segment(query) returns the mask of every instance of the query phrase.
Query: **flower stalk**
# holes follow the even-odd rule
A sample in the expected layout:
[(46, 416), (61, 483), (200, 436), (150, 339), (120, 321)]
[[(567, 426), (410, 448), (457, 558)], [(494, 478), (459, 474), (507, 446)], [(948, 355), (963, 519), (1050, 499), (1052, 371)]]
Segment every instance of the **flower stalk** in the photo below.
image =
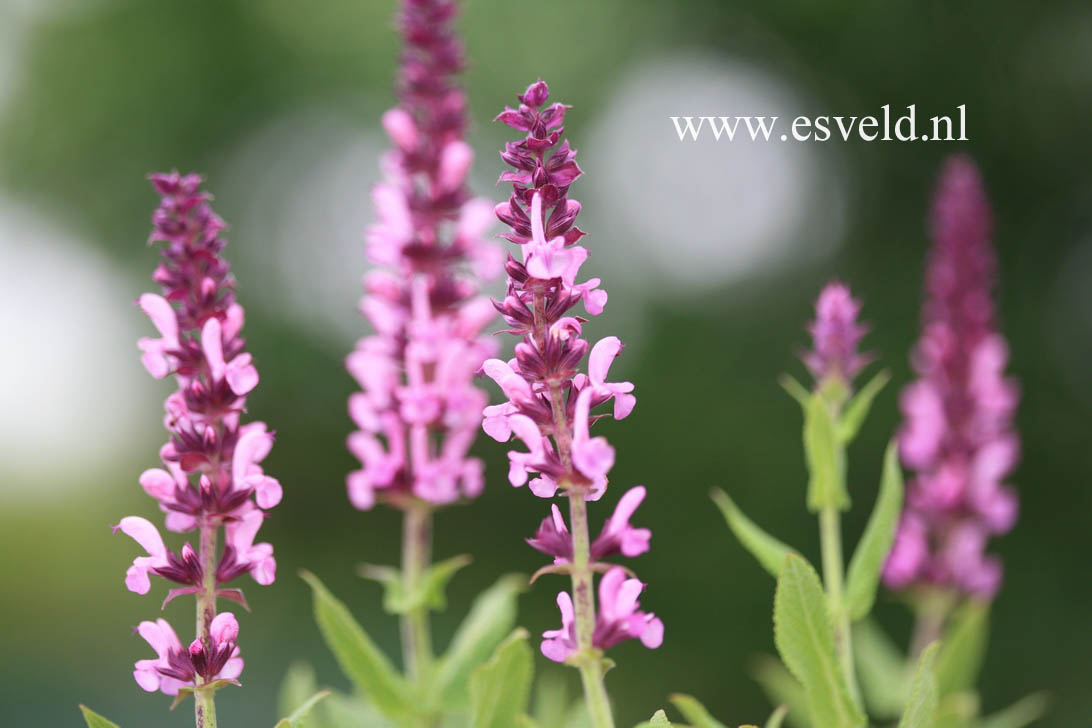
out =
[[(602, 313), (607, 297), (596, 278), (577, 284), (576, 278), (589, 250), (576, 244), (585, 234), (574, 225), (581, 204), (568, 198), (569, 186), (582, 174), (568, 141), (561, 142), (563, 118), (568, 107), (560, 103), (546, 104), (550, 90), (540, 79), (519, 96), (519, 108), (506, 108), (496, 119), (527, 135), (522, 140), (507, 143), (500, 156), (515, 170), (502, 173), (501, 181), (512, 182), (512, 197), (495, 208), (496, 216), (511, 229), (501, 236), (522, 248), (520, 258), (507, 257), (508, 286), (504, 300), (493, 302), (509, 326), (507, 332), (520, 337), (513, 360), (489, 359), (481, 369), (504, 391), (506, 402), (484, 409), (483, 430), (501, 443), (516, 437), (528, 451), (509, 451), (509, 482), (516, 487), (527, 485), (535, 496), (551, 499), (558, 495), (569, 499), (569, 525), (555, 503), (529, 544), (554, 560), (535, 574), (569, 574), (571, 590), (557, 594), (562, 628), (544, 632), (540, 650), (549, 659), (579, 668), (587, 705), (594, 728), (613, 728), (614, 722), (603, 678), (608, 664), (603, 651), (624, 640), (634, 638), (653, 649), (663, 642), (663, 623), (653, 614), (639, 611), (638, 597), (646, 586), (620, 567), (602, 560), (618, 553), (632, 558), (648, 550), (650, 531), (631, 527), (629, 519), (646, 494), (641, 485), (625, 493), (594, 542), (589, 531), (588, 503), (603, 498), (616, 453), (604, 437), (591, 437), (590, 426), (607, 415), (619, 420), (629, 415), (635, 404), (632, 382), (607, 382), (610, 364), (623, 348), (617, 337), (606, 337), (592, 347), (581, 337), (584, 318), (568, 313), (580, 303), (590, 316)], [(612, 413), (592, 415), (592, 410), (610, 401)], [(587, 373), (579, 371), (586, 355)], [(595, 574), (603, 574), (596, 589)]]
[(218, 598), (230, 599), (249, 609), (242, 590), (227, 586), (245, 573), (264, 586), (275, 581), (276, 564), (270, 543), (253, 543), (267, 512), (281, 501), (283, 487), (259, 465), (272, 449), (273, 435), (262, 422), (242, 423), (248, 394), (258, 385), (258, 373), (241, 337), (245, 313), (234, 297), (234, 278), (221, 252), (226, 242), (219, 236), (225, 226), (209, 205), (210, 196), (201, 190), (201, 177), (175, 173), (150, 175), (161, 201), (153, 216), (154, 230), (149, 242), (164, 243), (161, 263), (153, 275), (163, 294), (145, 293), (137, 301), (161, 335), (138, 340), (145, 368), (157, 380), (172, 376), (179, 387), (166, 399), (164, 423), (170, 436), (159, 452), (163, 467), (146, 470), (138, 480), (164, 513), (166, 529), (179, 533), (198, 532), (197, 550), (187, 541), (177, 553), (167, 548), (157, 527), (141, 516), (126, 516), (114, 528), (133, 538), (148, 554), (135, 559), (126, 574), (125, 585), (136, 594), (148, 594), (152, 574), (180, 585), (169, 590), (162, 606), (182, 595), (195, 596), (195, 639), (185, 647), (167, 620), (143, 621), (136, 630), (156, 652), (156, 658), (137, 661), (133, 676), (142, 689), (174, 696), (194, 694), (196, 728), (216, 728), (214, 691), (236, 680), (244, 667), (237, 641), (240, 626), (231, 612), (217, 612)]

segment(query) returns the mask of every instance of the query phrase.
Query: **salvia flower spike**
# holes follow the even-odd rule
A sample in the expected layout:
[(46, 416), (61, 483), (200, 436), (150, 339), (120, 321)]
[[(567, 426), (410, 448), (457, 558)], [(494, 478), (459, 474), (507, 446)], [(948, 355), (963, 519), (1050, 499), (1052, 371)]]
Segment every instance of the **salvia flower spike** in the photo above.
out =
[(469, 198), (465, 181), (474, 155), (464, 140), (466, 96), (451, 80), (463, 66), (462, 47), (450, 27), (456, 3), (445, 0), (403, 0), (400, 19), (405, 45), (399, 82), (399, 105), (385, 113), (382, 120), (394, 147), (382, 160), (387, 178), (372, 190), (378, 221), (367, 232), (367, 256), (378, 267), (366, 275), (360, 309), (375, 331), (360, 340), (345, 364), (362, 389), (349, 399), (349, 413), (358, 428), (347, 444), (363, 466), (347, 476), (349, 499), (358, 509), (369, 510), (379, 499), (403, 508), (416, 500), (435, 507), (479, 495), (483, 487), (483, 463), (467, 454), (479, 428), (487, 395), (473, 383), (482, 362), (497, 351), (496, 341), (482, 332), (496, 315), (487, 298), (479, 294), (476, 280), (495, 278), (503, 265), (498, 245), (482, 237), (492, 222), (489, 201)]
[(1004, 483), (1019, 459), (1019, 442), (1012, 423), (1019, 396), (1017, 383), (1004, 375), (1009, 347), (997, 327), (992, 291), (996, 280), (996, 261), (991, 242), (991, 212), (978, 169), (967, 156), (950, 158), (942, 171), (933, 205), (931, 225), (933, 244), (927, 267), (921, 336), (910, 359), (918, 378), (904, 389), (899, 400), (904, 420), (898, 436), (902, 462), (916, 474), (909, 482), (906, 508), (883, 575), (888, 586), (897, 589), (926, 585), (990, 600), (997, 591), (1003, 574), (999, 559), (984, 552), (990, 536), (1006, 533), (1016, 522), (1018, 507), (1014, 490)]
[[(561, 141), (566, 105), (548, 102), (549, 88), (540, 79), (519, 96), (519, 108), (506, 108), (496, 119), (526, 135), (522, 140), (507, 143), (500, 156), (513, 170), (502, 173), (500, 181), (513, 183), (511, 198), (495, 207), (496, 216), (510, 228), (502, 236), (521, 248), (518, 256), (508, 255), (506, 296), (495, 304), (518, 341), (511, 360), (490, 359), (481, 368), (502, 389), (507, 401), (485, 409), (483, 427), (490, 436), (504, 443), (514, 436), (523, 446), (510, 452), (509, 482), (516, 487), (526, 486), (539, 498), (554, 498), (559, 492), (570, 500), (570, 527), (555, 504), (529, 544), (554, 559), (543, 571), (571, 574), (572, 591), (558, 594), (562, 627), (545, 632), (541, 650), (548, 659), (573, 663), (581, 669), (589, 709), (596, 727), (613, 725), (602, 682), (602, 651), (632, 637), (655, 649), (663, 640), (663, 623), (652, 614), (639, 611), (638, 597), (646, 585), (600, 560), (613, 555), (636, 556), (648, 550), (650, 530), (632, 526), (629, 521), (647, 492), (639, 485), (626, 493), (594, 542), (590, 540), (586, 503), (603, 497), (616, 453), (604, 436), (593, 436), (592, 425), (603, 417), (626, 418), (634, 408), (633, 383), (608, 381), (610, 365), (623, 349), (618, 337), (608, 336), (592, 346), (581, 336), (585, 319), (573, 311), (580, 304), (588, 315), (601, 314), (608, 299), (597, 278), (577, 282), (589, 250), (577, 244), (585, 234), (574, 225), (581, 205), (568, 197), (570, 186), (582, 173), (568, 141)], [(593, 573), (606, 571), (599, 584), (599, 608), (596, 612)], [(602, 414), (592, 412), (609, 401), (613, 406)], [(587, 371), (579, 371), (587, 356)]]
[[(134, 539), (147, 554), (137, 557), (126, 573), (125, 584), (133, 593), (148, 594), (152, 575), (180, 585), (169, 591), (163, 605), (182, 594), (194, 594), (198, 603), (196, 639), (185, 648), (166, 620), (142, 622), (137, 631), (155, 650), (157, 658), (137, 662), (134, 677), (143, 689), (177, 695), (182, 688), (195, 688), (197, 726), (215, 726), (215, 713), (211, 692), (200, 689), (211, 682), (237, 679), (244, 665), (237, 646), (238, 624), (232, 613), (216, 613), (217, 597), (247, 605), (240, 589), (227, 586), (245, 573), (264, 586), (275, 581), (276, 565), (271, 544), (254, 542), (267, 510), (280, 503), (282, 486), (259, 466), (272, 449), (273, 435), (263, 422), (242, 423), (247, 395), (260, 381), (241, 334), (245, 315), (234, 294), (235, 281), (222, 254), (224, 224), (209, 206), (210, 196), (201, 190), (201, 177), (173, 172), (149, 177), (162, 200), (153, 217), (152, 243), (162, 243), (162, 261), (152, 276), (162, 289), (162, 294), (145, 293), (137, 301), (160, 334), (138, 341), (144, 367), (157, 379), (173, 376), (179, 388), (166, 399), (164, 423), (170, 437), (159, 453), (163, 467), (146, 470), (139, 478), (140, 486), (159, 503), (167, 530), (180, 533), (197, 532), (196, 545), (187, 540), (178, 552), (168, 549), (156, 525), (141, 516), (126, 516), (114, 527)], [(223, 549), (216, 548), (224, 531)]]

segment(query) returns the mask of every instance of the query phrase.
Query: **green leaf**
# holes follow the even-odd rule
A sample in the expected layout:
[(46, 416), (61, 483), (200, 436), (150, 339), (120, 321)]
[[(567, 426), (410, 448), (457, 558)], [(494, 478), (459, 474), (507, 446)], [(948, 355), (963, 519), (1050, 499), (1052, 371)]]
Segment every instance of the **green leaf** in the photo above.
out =
[[(319, 706), (317, 712), (322, 718), (321, 724), (323, 728), (396, 728), (395, 723), (378, 712), (376, 708), (362, 696), (357, 694), (351, 696), (334, 693)], [(308, 720), (313, 721), (317, 717), (314, 711)]]
[(781, 705), (773, 711), (764, 725), (764, 728), (781, 728), (782, 723), (788, 713), (789, 709), (788, 705)]
[(369, 699), (382, 713), (391, 717), (397, 717), (413, 712), (413, 704), (409, 696), (409, 689), (401, 675), (397, 673), (388, 659), (374, 643), (353, 617), (345, 605), (334, 597), (316, 576), (304, 570), (300, 575), (313, 589), (315, 617), (326, 644), (330, 648), (343, 672)]
[(783, 389), (795, 400), (799, 403), (802, 408), (806, 411), (809, 401), (811, 397), (811, 393), (793, 377), (787, 373), (781, 375), (778, 380)]
[(979, 698), (975, 693), (967, 692), (949, 694), (940, 699), (932, 728), (980, 728), (977, 718), (979, 713)]
[(516, 620), (518, 595), (526, 589), (526, 579), (519, 575), (508, 575), (502, 577), (492, 586), (476, 598), (467, 616), (459, 627), (446, 652), (435, 666), (433, 692), (443, 705), (454, 708), (467, 706), (467, 684), (471, 671), (489, 658), (499, 643), (511, 632)]
[(882, 370), (873, 377), (847, 404), (838, 426), (838, 435), (841, 442), (847, 444), (856, 437), (868, 413), (875, 398), (890, 380), (890, 373), (886, 370)]
[(939, 647), (939, 642), (933, 642), (923, 652), (920, 658), (907, 704), (897, 728), (933, 728), (939, 700), (939, 694), (934, 667)]
[(402, 615), (423, 607), (439, 612), (446, 608), (446, 586), (455, 573), (471, 562), (471, 556), (461, 555), (431, 565), (422, 575), (416, 587), (412, 591), (406, 592), (402, 571), (392, 567), (366, 564), (361, 565), (358, 570), (361, 576), (381, 583), (384, 587), (383, 609), (391, 614)]
[(526, 714), (530, 693), (533, 670), (533, 654), (528, 642), (528, 632), (520, 627), (503, 641), (489, 661), (474, 670), (470, 678), (469, 687), (473, 728), (511, 728), (519, 715)]
[(786, 556), (792, 549), (760, 528), (745, 515), (725, 492), (719, 489), (714, 489), (710, 492), (712, 498), (722, 512), (730, 528), (740, 542), (758, 561), (775, 579), (779, 574)]
[(1024, 728), (1041, 718), (1047, 711), (1049, 704), (1048, 696), (1044, 693), (1034, 693), (1023, 698), (1014, 704), (983, 719), (978, 728)]
[(854, 728), (865, 725), (865, 717), (848, 692), (843, 674), (835, 656), (832, 624), (825, 595), (815, 570), (802, 558), (794, 554), (788, 554), (776, 589), (774, 612), (775, 644), (789, 670), (803, 684), (809, 714), (813, 723), (824, 728)]
[[(291, 663), (278, 691), (277, 706), (277, 712), (282, 715), (289, 715), (308, 700), (308, 699), (318, 691), (314, 669), (309, 663), (301, 661)], [(304, 720), (301, 725), (310, 728), (314, 720)]]
[(119, 728), (116, 724), (99, 715), (87, 707), (81, 704), (79, 707), (82, 713), (88, 728)]
[(649, 721), (644, 722), (635, 727), (637, 728), (671, 728), (672, 724), (668, 719), (664, 711), (662, 709), (656, 711)]
[(875, 598), (883, 565), (892, 546), (903, 501), (903, 479), (899, 464), (896, 444), (891, 441), (885, 454), (879, 493), (875, 506), (849, 565), (846, 586), (846, 601), (850, 616), (854, 620), (862, 619), (871, 611)]
[(829, 405), (820, 392), (810, 396), (806, 410), (803, 436), (806, 459), (810, 475), (807, 493), (807, 504), (810, 511), (817, 512), (826, 507), (832, 507), (842, 510), (848, 509), (850, 502), (845, 483), (843, 446), (836, 436), (836, 428)]
[(543, 728), (565, 728), (566, 716), (571, 704), (567, 682), (557, 670), (549, 670), (539, 676), (535, 683), (534, 709), (533, 714), (536, 722)]
[(807, 712), (807, 703), (803, 687), (777, 658), (770, 655), (759, 655), (754, 660), (750, 669), (751, 675), (758, 683), (772, 703), (788, 706), (787, 722), (795, 728), (812, 728)]
[(974, 687), (984, 658), (988, 636), (989, 612), (988, 605), (973, 601), (968, 601), (955, 611), (944, 633), (942, 646), (936, 662), (936, 675), (941, 695), (968, 690)]
[(305, 719), (317, 703), (330, 696), (330, 690), (323, 690), (316, 693), (309, 698), (287, 717), (280, 720), (275, 726), (275, 728), (304, 728), (305, 724)]
[(881, 628), (868, 618), (854, 624), (852, 628), (852, 643), (859, 681), (871, 716), (876, 718), (891, 719), (898, 717), (906, 703), (910, 686), (910, 675), (903, 655)]
[(692, 728), (728, 728), (724, 724), (713, 718), (699, 701), (693, 697), (682, 693), (669, 696), (670, 701), (686, 720), (692, 724)]

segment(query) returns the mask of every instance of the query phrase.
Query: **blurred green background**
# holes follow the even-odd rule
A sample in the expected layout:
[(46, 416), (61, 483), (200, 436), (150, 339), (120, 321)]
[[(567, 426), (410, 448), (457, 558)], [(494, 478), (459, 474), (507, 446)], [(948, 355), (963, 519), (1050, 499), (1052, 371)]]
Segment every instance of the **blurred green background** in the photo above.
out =
[[(939, 162), (949, 153), (968, 150), (981, 164), (997, 213), (1002, 318), (1024, 394), (1018, 422), (1024, 445), (1020, 525), (995, 546), (1007, 565), (982, 686), (986, 708), (998, 708), (1033, 690), (1050, 690), (1054, 704), (1044, 726), (1087, 726), (1092, 715), (1090, 536), (1092, 293), (1092, 8), (1085, 1), (894, 2), (565, 0), (542, 3), (469, 1), (459, 25), (467, 37), (476, 191), (500, 200), (498, 147), (510, 135), (489, 120), (540, 74), (572, 109), (567, 129), (587, 173), (574, 189), (592, 257), (584, 271), (603, 278), (612, 298), (591, 337), (618, 332), (629, 345), (615, 372), (637, 383), (635, 416), (603, 428), (619, 451), (612, 488), (596, 520), (629, 484), (645, 483), (651, 493), (636, 522), (654, 528), (653, 550), (633, 564), (649, 587), (643, 602), (667, 623), (664, 647), (619, 646), (608, 682), (623, 726), (648, 716), (674, 690), (697, 694), (724, 722), (762, 721), (767, 703), (746, 672), (753, 655), (771, 650), (771, 581), (731, 537), (706, 494), (723, 485), (754, 518), (816, 559), (817, 527), (804, 510), (799, 408), (775, 385), (780, 371), (804, 375), (796, 357), (816, 291), (835, 275), (852, 284), (874, 329), (867, 341), (895, 376), (851, 452), (852, 510), (844, 528), (854, 542), (874, 499), (882, 449), (897, 423), (895, 391), (908, 380), (907, 353), (916, 335), (927, 208)], [(155, 200), (144, 174), (174, 167), (205, 172), (229, 233), (250, 346), (263, 376), (249, 409), (280, 435), (266, 468), (285, 484), (285, 498), (262, 531), (275, 544), (280, 578), (272, 587), (245, 586), (254, 613), (241, 617), (245, 688), (223, 692), (219, 705), (224, 726), (271, 726), (274, 692), (291, 659), (311, 658), (325, 683), (346, 686), (320, 641), (298, 568), (318, 572), (387, 648), (396, 650), (395, 622), (379, 610), (379, 587), (353, 577), (356, 562), (394, 563), (400, 522), (391, 511), (355, 512), (345, 498), (348, 378), (340, 362), (365, 327), (354, 311), (365, 263), (361, 241), (383, 141), (376, 120), (390, 104), (396, 44), (390, 0), (190, 0), (0, 0), (0, 403), (0, 723), (15, 726), (76, 726), (80, 701), (126, 726), (186, 726), (192, 714), (134, 685), (130, 666), (150, 651), (129, 628), (157, 615), (161, 584), (146, 598), (125, 591), (122, 578), (135, 544), (108, 531), (123, 515), (156, 513), (135, 477), (157, 461), (164, 382), (152, 382), (140, 367), (134, 340), (152, 329), (131, 303), (149, 284), (157, 254), (144, 245)], [(444, 513), (438, 523), (437, 554), (473, 553), (476, 562), (453, 582), (449, 611), (436, 618), (441, 644), (478, 590), (506, 571), (534, 571), (542, 559), (522, 543), (545, 513), (544, 502), (506, 484), (503, 447), (483, 438), (476, 448), (488, 461), (489, 487), (479, 502)], [(926, 118), (967, 104), (969, 143), (679, 143), (670, 115), (872, 114), (913, 103)], [(534, 633), (555, 626), (554, 583), (546, 579), (522, 598), (521, 622)], [(878, 616), (902, 640), (910, 630), (907, 610), (885, 594)], [(181, 599), (166, 612), (180, 626), (193, 617)]]

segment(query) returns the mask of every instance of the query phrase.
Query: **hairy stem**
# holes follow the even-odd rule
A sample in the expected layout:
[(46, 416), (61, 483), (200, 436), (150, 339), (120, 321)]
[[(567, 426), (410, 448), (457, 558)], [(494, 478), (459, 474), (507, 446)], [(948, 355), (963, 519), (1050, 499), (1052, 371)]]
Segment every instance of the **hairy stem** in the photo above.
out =
[(574, 602), (575, 623), (578, 647), (579, 667), (587, 705), (594, 728), (614, 728), (614, 723), (603, 679), (603, 661), (593, 642), (596, 614), (593, 587), (593, 574), (590, 564), (590, 544), (586, 503), (583, 492), (575, 491), (570, 494), (570, 516), (573, 539), (573, 560), (571, 576)]
[[(197, 594), (196, 607), (196, 628), (197, 636), (207, 648), (211, 648), (209, 633), (211, 623), (216, 615), (216, 580), (218, 525), (206, 523), (202, 524), (200, 532), (200, 558), (203, 570), (203, 581), (201, 589)], [(195, 679), (195, 728), (216, 728), (217, 724), (214, 696), (214, 692), (201, 689), (201, 679), (198, 675)]]
[[(431, 559), (431, 545), (432, 513), (427, 504), (415, 502), (406, 508), (404, 515), (402, 565), (403, 589), (408, 595), (418, 588)], [(431, 636), (427, 605), (421, 605), (402, 615), (401, 622), (402, 643), (405, 667), (410, 678), (419, 683), (427, 679), (432, 660)]]
[(861, 703), (860, 693), (855, 674), (849, 613), (844, 601), (843, 572), (843, 561), (840, 526), (840, 515), (837, 507), (827, 506), (820, 511), (820, 534), (824, 579), (830, 610), (834, 624), (834, 637), (836, 654), (840, 663), (851, 695), (857, 703)]

